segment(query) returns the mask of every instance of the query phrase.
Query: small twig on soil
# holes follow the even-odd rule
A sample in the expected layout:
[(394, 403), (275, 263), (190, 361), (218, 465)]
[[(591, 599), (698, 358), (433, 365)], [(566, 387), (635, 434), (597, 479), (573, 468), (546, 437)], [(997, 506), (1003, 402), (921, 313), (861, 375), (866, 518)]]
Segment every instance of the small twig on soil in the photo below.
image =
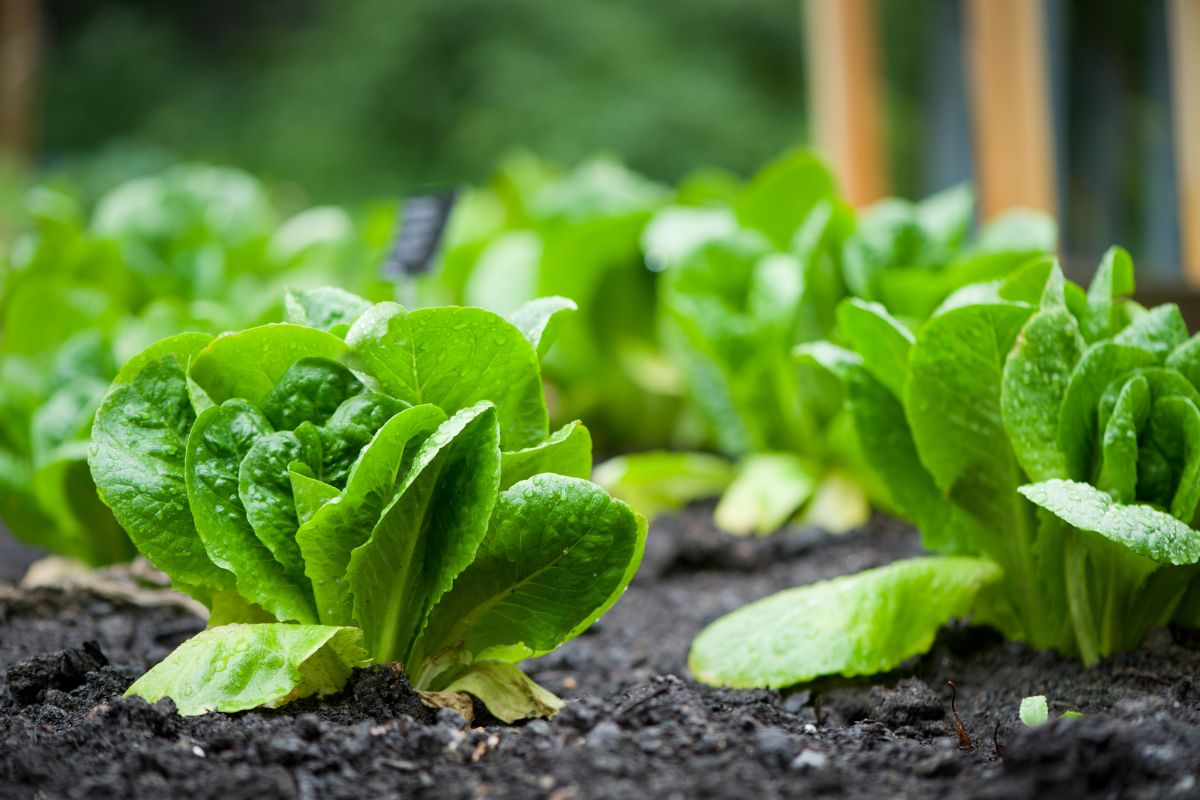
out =
[(964, 726), (958, 713), (956, 704), (957, 694), (957, 688), (955, 684), (952, 680), (947, 680), (947, 685), (952, 689), (951, 707), (955, 725), (955, 729), (960, 741), (960, 747), (963, 749), (974, 749), (973, 743)]
[(997, 757), (1004, 758), (1006, 747), (998, 741), (998, 732), (1000, 724), (1000, 720), (996, 720), (993, 732), (993, 745), (995, 754)]
[(815, 694), (813, 701), (813, 706), (815, 722), (816, 727), (820, 727), (823, 723), (822, 704), (822, 700), (823, 696), (820, 694)]

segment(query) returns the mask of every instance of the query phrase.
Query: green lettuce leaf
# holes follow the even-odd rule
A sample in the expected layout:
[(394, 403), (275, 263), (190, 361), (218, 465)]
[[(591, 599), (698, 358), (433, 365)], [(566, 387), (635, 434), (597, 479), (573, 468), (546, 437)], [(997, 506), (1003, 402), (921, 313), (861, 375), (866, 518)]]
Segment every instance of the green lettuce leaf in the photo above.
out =
[[(500, 495), (494, 518), (471, 563), (434, 610), (413, 658), (419, 671), (430, 658), (453, 662), (455, 649), (470, 654), (469, 661), (498, 660), (513, 662), (550, 652), (591, 625), (619, 598), (640, 561), (647, 525), (625, 505), (585, 480), (546, 474), (518, 483)], [(428, 679), (418, 671), (417, 685)]]
[(543, 443), (520, 450), (503, 452), (501, 461), (502, 469), (500, 490), (504, 490), (516, 483), (540, 473), (554, 473), (570, 477), (588, 478), (592, 469), (591, 456), (592, 444), (589, 432), (579, 421), (570, 423), (554, 433)]
[(173, 700), (180, 715), (192, 716), (214, 711), (229, 713), (262, 706), (278, 706), (312, 694), (324, 695), (339, 691), (353, 668), (369, 664), (360, 631), (347, 627), (263, 623), (224, 625), (207, 629), (186, 642), (132, 685), (125, 695), (141, 697), (151, 704), (167, 696)]
[(1076, 528), (1098, 534), (1124, 546), (1133, 552), (1162, 564), (1184, 565), (1200, 562), (1200, 533), (1167, 513), (1145, 505), (1128, 505), (1115, 502), (1109, 495), (1087, 484), (1068, 480), (1051, 480), (1019, 487), (1023, 496)]
[(720, 495), (733, 480), (736, 468), (726, 459), (705, 453), (654, 451), (612, 458), (596, 466), (593, 479), (614, 496), (624, 501), (651, 520), (663, 513), (677, 510), (691, 502)]
[(433, 308), (410, 312), (393, 303), (380, 303), (361, 316), (347, 333), (347, 361), (367, 384), (411, 404), (433, 403), (450, 414), (485, 400), (495, 405), (505, 449), (518, 449), (535, 445), (547, 438), (548, 421), (536, 352), (519, 330), (498, 316), (477, 308)]
[(444, 692), (465, 692), (478, 698), (497, 719), (509, 724), (521, 719), (551, 717), (563, 707), (563, 701), (536, 683), (515, 666), (504, 661), (484, 661), (473, 664), (444, 688)]
[(411, 648), (427, 622), (429, 612), (476, 556), (476, 551), (487, 530), (500, 480), (500, 459), (498, 415), (493, 405), (482, 403), (458, 412), (431, 434), (421, 448), (394, 501), (384, 511), (368, 540), (352, 552), (345, 579), (354, 597), (353, 616), (364, 632), (368, 649), (378, 661), (407, 661)]
[(1000, 569), (992, 562), (976, 558), (949, 556), (908, 559), (860, 573), (786, 590), (738, 609), (709, 625), (693, 642), (688, 664), (696, 678), (703, 683), (740, 688), (758, 687), (781, 688), (803, 683), (825, 675), (851, 676), (883, 672), (929, 649), (939, 628), (952, 619), (967, 615), (978, 592), (1000, 579)]
[(812, 495), (818, 481), (818, 474), (811, 464), (800, 458), (787, 453), (762, 453), (745, 457), (738, 466), (737, 474), (722, 496), (714, 514), (714, 522), (719, 529), (738, 535), (756, 534), (765, 535), (777, 530), (789, 521)]

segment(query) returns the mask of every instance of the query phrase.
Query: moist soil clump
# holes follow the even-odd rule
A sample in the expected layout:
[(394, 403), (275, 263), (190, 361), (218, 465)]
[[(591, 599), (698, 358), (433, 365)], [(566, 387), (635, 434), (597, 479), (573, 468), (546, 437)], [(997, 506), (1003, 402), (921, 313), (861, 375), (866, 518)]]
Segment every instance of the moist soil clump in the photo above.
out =
[[(120, 695), (143, 671), (204, 625), (182, 608), (140, 607), (78, 591), (0, 592), (0, 797), (299, 798), (424, 797), (434, 798), (837, 797), (1190, 797), (1200, 795), (1200, 686), (1192, 681), (1200, 664), (1200, 636), (1187, 630), (1156, 631), (1139, 651), (1108, 659), (1092, 669), (974, 628), (945, 631), (929, 654), (885, 676), (830, 682), (787, 693), (703, 688), (690, 681), (685, 660), (691, 639), (704, 625), (730, 610), (784, 588), (871, 567), (920, 552), (914, 532), (884, 517), (844, 537), (795, 528), (764, 539), (734, 539), (711, 530), (709, 508), (695, 508), (653, 526), (642, 571), (619, 603), (589, 632), (529, 666), (531, 676), (570, 701), (554, 720), (503, 726), (479, 709), (471, 725), (453, 711), (426, 708), (400, 672), (383, 666), (358, 671), (341, 694), (273, 710), (180, 718), (168, 699), (153, 705)], [(1022, 696), (1046, 694), (1052, 722), (1026, 729), (1016, 717)], [(957, 686), (957, 712), (972, 746), (963, 748), (955, 728), (948, 680)], [(1060, 719), (1067, 709), (1083, 712), (1082, 719)]]

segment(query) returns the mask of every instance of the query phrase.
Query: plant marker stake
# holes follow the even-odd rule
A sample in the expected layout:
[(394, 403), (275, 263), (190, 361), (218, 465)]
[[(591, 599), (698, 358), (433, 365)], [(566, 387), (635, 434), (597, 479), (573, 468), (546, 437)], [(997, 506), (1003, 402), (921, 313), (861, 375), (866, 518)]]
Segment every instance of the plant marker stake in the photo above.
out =
[[(402, 292), (411, 285), (407, 278), (428, 272), (433, 266), (446, 225), (457, 198), (457, 190), (451, 189), (438, 192), (410, 197), (405, 203), (398, 216), (398, 230), (388, 256), (381, 269), (383, 277), (397, 283)], [(408, 305), (411, 297), (400, 297)]]

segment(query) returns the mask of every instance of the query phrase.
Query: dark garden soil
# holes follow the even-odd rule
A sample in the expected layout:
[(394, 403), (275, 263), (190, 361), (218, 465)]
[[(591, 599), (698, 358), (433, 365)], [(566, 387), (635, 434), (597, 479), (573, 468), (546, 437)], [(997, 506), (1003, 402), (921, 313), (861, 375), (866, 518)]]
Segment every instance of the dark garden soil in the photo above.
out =
[[(622, 601), (590, 632), (530, 666), (531, 675), (572, 702), (551, 722), (470, 727), (455, 712), (425, 710), (402, 677), (384, 668), (358, 673), (341, 696), (280, 711), (181, 719), (166, 700), (155, 706), (119, 695), (139, 673), (203, 625), (180, 609), (129, 607), (92, 595), (44, 590), (0, 596), (0, 797), (275, 798), (546, 798), (900, 796), (923, 797), (1200, 797), (1200, 634), (1159, 631), (1136, 653), (1114, 658), (1091, 670), (972, 629), (945, 633), (931, 654), (881, 678), (790, 693), (699, 688), (688, 679), (685, 656), (691, 639), (707, 621), (775, 590), (885, 563), (919, 550), (914, 533), (885, 519), (841, 538), (795, 529), (764, 540), (734, 540), (711, 532), (703, 508), (660, 523), (652, 531), (644, 568)], [(1022, 696), (1047, 694), (1053, 715), (1076, 708), (1087, 716), (1026, 730), (1016, 718)], [(973, 746), (962, 748), (953, 723), (947, 679), (958, 684), (958, 709)]]

